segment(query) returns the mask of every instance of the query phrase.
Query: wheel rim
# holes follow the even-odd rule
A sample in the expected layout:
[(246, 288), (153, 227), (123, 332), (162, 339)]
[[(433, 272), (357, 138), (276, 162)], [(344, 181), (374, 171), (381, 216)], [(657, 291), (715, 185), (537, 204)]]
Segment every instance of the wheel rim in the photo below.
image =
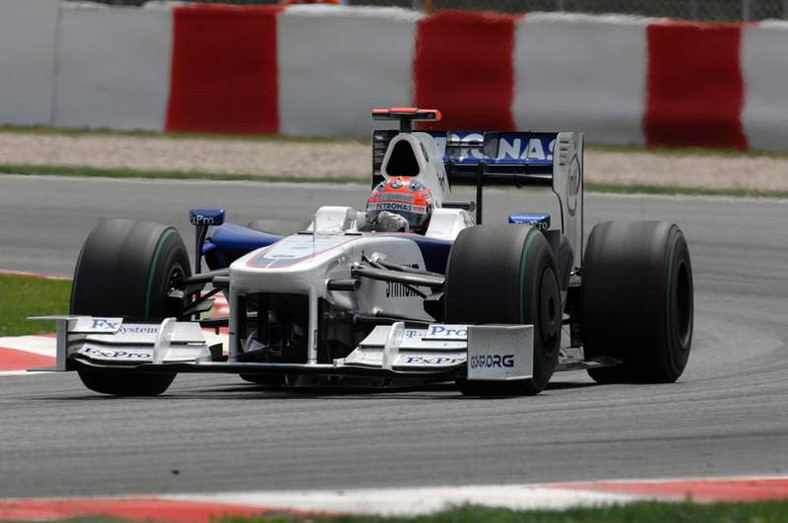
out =
[(539, 303), (539, 322), (542, 340), (545, 348), (550, 348), (554, 345), (560, 331), (560, 297), (555, 275), (552, 269), (548, 267), (543, 272), (540, 284)]
[(165, 316), (178, 315), (185, 310), (185, 305), (188, 299), (185, 295), (183, 299), (170, 297), (171, 291), (178, 290), (182, 290), (182, 284), (186, 274), (184, 269), (180, 264), (176, 264), (171, 267), (167, 278), (167, 282), (164, 297), (166, 309)]

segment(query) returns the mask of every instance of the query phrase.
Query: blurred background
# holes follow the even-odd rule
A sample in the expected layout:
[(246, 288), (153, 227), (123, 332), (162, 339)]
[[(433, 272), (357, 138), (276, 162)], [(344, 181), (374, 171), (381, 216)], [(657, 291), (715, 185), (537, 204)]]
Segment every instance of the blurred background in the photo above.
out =
[[(395, 6), (430, 11), (449, 9), (478, 10), (491, 10), (516, 13), (521, 12), (546, 11), (602, 14), (607, 13), (638, 15), (654, 17), (669, 17), (701, 21), (755, 21), (767, 19), (788, 19), (788, 0), (345, 0), (346, 5), (357, 5)], [(248, 4), (278, 4), (279, 0), (210, 0), (211, 3)], [(145, 0), (98, 0), (99, 2), (115, 5), (141, 5), (149, 2)], [(208, 3), (209, 0), (185, 0), (194, 3)]]

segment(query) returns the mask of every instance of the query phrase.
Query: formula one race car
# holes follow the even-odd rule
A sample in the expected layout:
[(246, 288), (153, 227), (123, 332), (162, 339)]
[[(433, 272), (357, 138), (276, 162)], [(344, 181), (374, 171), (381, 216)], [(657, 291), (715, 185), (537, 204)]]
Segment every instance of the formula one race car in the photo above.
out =
[[(693, 283), (689, 249), (680, 228), (668, 222), (609, 222), (596, 225), (583, 249), (583, 134), (568, 132), (477, 132), (413, 131), (414, 120), (439, 121), (439, 111), (395, 108), (373, 111), (374, 119), (399, 120), (399, 130), (376, 130), (373, 134), (373, 193), (365, 213), (349, 207), (320, 207), (307, 229), (284, 237), (224, 222), (224, 209), (194, 209), (189, 213), (197, 235), (194, 272), (180, 235), (172, 226), (115, 219), (104, 221), (87, 237), (75, 269), (70, 316), (57, 317), (58, 334), (56, 371), (76, 370), (88, 389), (113, 395), (156, 395), (165, 391), (179, 372), (235, 373), (248, 381), (273, 386), (384, 385), (453, 381), (465, 395), (534, 395), (543, 390), (556, 370), (586, 369), (597, 382), (673, 382), (683, 373), (689, 355), (693, 328)], [(559, 199), (561, 228), (552, 228), (550, 214), (514, 213), (506, 224), (481, 224), (484, 186), (549, 186)], [(230, 316), (202, 318), (218, 292), (227, 295)], [(476, 202), (449, 201), (450, 186), (475, 185)], [(225, 344), (212, 333), (224, 327), (230, 334)]]

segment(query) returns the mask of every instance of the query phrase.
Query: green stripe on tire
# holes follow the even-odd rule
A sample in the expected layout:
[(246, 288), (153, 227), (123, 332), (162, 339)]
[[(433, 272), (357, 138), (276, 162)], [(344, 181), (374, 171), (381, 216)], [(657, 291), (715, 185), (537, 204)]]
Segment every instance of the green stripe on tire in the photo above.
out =
[(525, 283), (527, 260), (528, 251), (530, 246), (538, 231), (532, 228), (529, 233), (524, 244), (521, 260), (520, 275), (519, 279), (520, 283), (520, 297), (519, 301), (520, 307), (520, 323), (525, 324)]
[(151, 297), (156, 273), (155, 268), (160, 254), (166, 240), (170, 236), (177, 233), (175, 229), (170, 227), (165, 230), (160, 237), (150, 265), (145, 302), (145, 318), (148, 318), (150, 315)]
[(670, 312), (670, 308), (675, 298), (676, 290), (673, 284), (674, 262), (674, 257), (673, 257), (675, 249), (678, 244), (679, 235), (677, 234), (670, 235), (673, 231), (673, 227), (669, 231), (669, 236), (672, 240), (668, 255), (668, 275), (667, 282), (668, 288), (667, 290), (668, 300), (666, 300), (666, 324), (669, 333), (672, 319)]

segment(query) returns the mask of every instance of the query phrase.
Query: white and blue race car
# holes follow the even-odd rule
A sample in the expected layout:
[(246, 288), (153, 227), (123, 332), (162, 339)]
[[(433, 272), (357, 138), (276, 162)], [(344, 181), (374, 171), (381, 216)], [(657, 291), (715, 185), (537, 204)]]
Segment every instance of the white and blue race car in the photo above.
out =
[[(87, 237), (75, 269), (70, 316), (50, 317), (58, 320), (57, 371), (76, 371), (89, 390), (116, 395), (157, 395), (167, 390), (178, 372), (233, 373), (253, 382), (275, 386), (358, 384), (368, 386), (452, 381), (467, 395), (534, 395), (543, 390), (556, 370), (586, 369), (598, 382), (674, 382), (687, 364), (693, 329), (693, 286), (690, 256), (682, 230), (668, 222), (609, 222), (596, 225), (583, 247), (583, 134), (570, 132), (495, 132), (413, 131), (414, 120), (439, 121), (439, 111), (396, 108), (373, 111), (374, 118), (399, 121), (399, 129), (373, 132), (373, 187), (393, 176), (409, 177), (430, 190), (435, 206), (425, 231), (392, 232), (374, 227), (366, 212), (347, 207), (319, 207), (307, 229), (284, 237), (224, 222), (224, 209), (193, 209), (190, 215), (196, 231), (198, 249), (193, 270), (181, 236), (172, 226), (115, 219), (104, 221)], [(560, 201), (560, 227), (553, 229), (550, 214), (515, 213), (507, 223), (481, 224), (483, 189), (490, 186), (549, 186)], [(228, 296), (229, 317), (202, 318), (218, 292)], [(449, 188), (460, 185), (476, 186), (476, 202), (452, 202)], [(224, 329), (230, 334), (225, 344), (205, 329)]]

